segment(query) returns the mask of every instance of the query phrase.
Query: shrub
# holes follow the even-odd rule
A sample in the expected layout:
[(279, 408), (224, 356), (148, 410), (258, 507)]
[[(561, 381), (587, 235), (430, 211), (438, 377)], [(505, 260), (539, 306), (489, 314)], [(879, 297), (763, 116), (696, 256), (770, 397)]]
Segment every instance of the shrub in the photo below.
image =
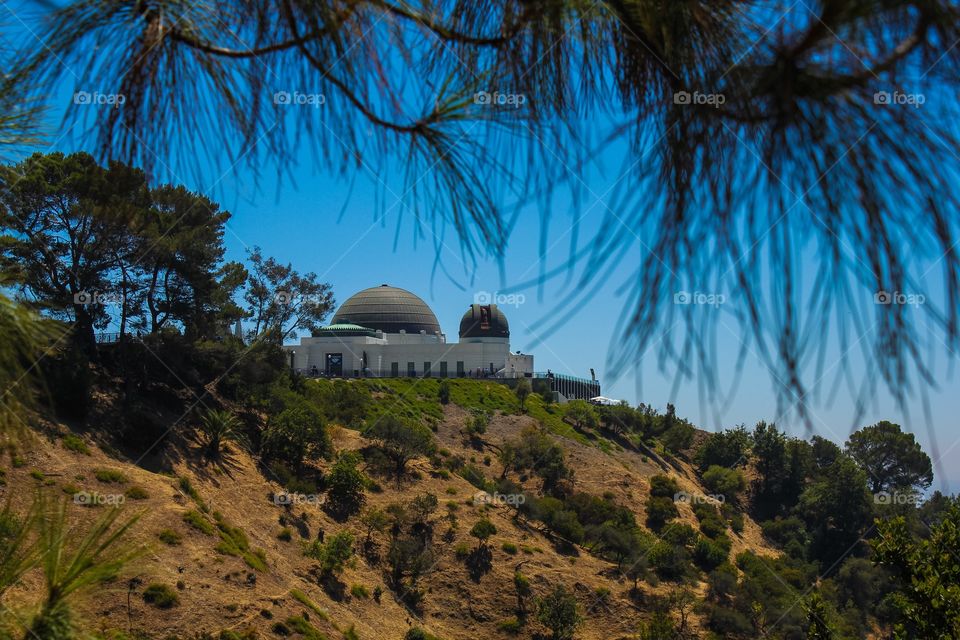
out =
[(114, 483), (119, 484), (127, 483), (127, 478), (119, 470), (113, 469), (105, 469), (101, 468), (94, 470), (94, 475), (97, 480), (101, 482), (110, 484)]
[(146, 499), (150, 496), (147, 491), (141, 487), (137, 486), (133, 486), (125, 491), (125, 497), (135, 500), (141, 500)]
[(90, 451), (89, 448), (82, 438), (75, 434), (71, 433), (63, 437), (62, 444), (68, 450), (85, 455), (90, 455)]
[(415, 627), (408, 630), (404, 637), (404, 640), (441, 640), (437, 637), (427, 632), (420, 628)]
[(509, 618), (498, 623), (497, 627), (499, 630), (512, 635), (516, 635), (523, 629), (523, 623), (515, 617), (513, 618)]
[(368, 590), (363, 584), (355, 584), (351, 586), (350, 591), (352, 596), (361, 599), (367, 599), (371, 596)]
[(325, 543), (314, 542), (306, 551), (307, 556), (319, 561), (321, 574), (329, 576), (341, 573), (346, 563), (352, 556), (354, 539), (352, 534), (342, 530), (333, 536)]
[(478, 539), (478, 546), (485, 546), (489, 537), (497, 533), (497, 530), (495, 526), (489, 519), (483, 518), (475, 523), (470, 531), (470, 535)]
[(672, 497), (653, 496), (648, 499), (646, 504), (647, 526), (654, 531), (658, 531), (670, 520), (678, 516), (679, 512), (674, 502)]
[(184, 514), (183, 519), (185, 523), (207, 535), (213, 535), (215, 531), (213, 526), (202, 514), (195, 510), (191, 510)]
[(292, 530), (288, 527), (284, 527), (276, 536), (278, 540), (285, 542), (290, 542), (292, 539)]
[(729, 549), (705, 537), (700, 537), (694, 547), (693, 555), (694, 559), (701, 568), (707, 571), (714, 569), (726, 562), (729, 554)]
[(176, 591), (165, 585), (160, 583), (151, 583), (144, 591), (142, 596), (145, 602), (161, 609), (169, 609), (179, 604), (179, 597)]
[(676, 480), (666, 475), (658, 474), (650, 477), (650, 495), (654, 497), (666, 497), (672, 500), (675, 494), (679, 493), (679, 486)]
[(712, 493), (722, 495), (728, 500), (732, 501), (740, 493), (746, 488), (746, 482), (743, 475), (739, 470), (722, 467), (714, 465), (708, 468), (703, 475), (703, 480), (704, 484)]
[(297, 472), (301, 471), (304, 459), (328, 458), (332, 452), (332, 445), (322, 415), (310, 405), (305, 403), (286, 409), (270, 419), (263, 437), (262, 452), (267, 459), (280, 461), (293, 467)]
[(518, 551), (518, 548), (516, 544), (509, 542), (504, 542), (501, 547), (502, 550), (510, 555), (516, 555)]
[(357, 468), (360, 461), (359, 455), (354, 452), (348, 452), (340, 455), (327, 477), (327, 503), (332, 513), (342, 517), (346, 517), (357, 513), (365, 502), (364, 489), (366, 479), (363, 473)]
[(181, 544), (182, 538), (179, 533), (171, 529), (164, 529), (157, 534), (160, 541), (167, 545), (174, 546)]
[(220, 410), (208, 409), (204, 414), (200, 422), (200, 430), (206, 441), (206, 453), (213, 457), (218, 457), (221, 453), (223, 444), (227, 441), (243, 442), (246, 438), (241, 430), (242, 424), (237, 416), (228, 410)]
[(582, 621), (575, 596), (562, 585), (558, 585), (549, 595), (541, 599), (538, 603), (537, 618), (545, 626), (550, 629), (554, 640), (566, 640), (572, 638), (575, 629)]

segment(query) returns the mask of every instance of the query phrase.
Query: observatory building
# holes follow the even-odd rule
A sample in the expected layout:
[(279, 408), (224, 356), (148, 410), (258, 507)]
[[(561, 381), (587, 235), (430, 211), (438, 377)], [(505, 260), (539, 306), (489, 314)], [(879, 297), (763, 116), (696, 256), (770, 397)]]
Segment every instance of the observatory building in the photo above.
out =
[(338, 308), (329, 325), (300, 340), (300, 344), (285, 346), (295, 370), (309, 376), (344, 377), (464, 377), (505, 379), (538, 378), (549, 380), (549, 387), (563, 398), (588, 398), (600, 395), (599, 382), (550, 373), (535, 373), (532, 355), (511, 351), (509, 322), (497, 304), (470, 304), (461, 318), (457, 342), (448, 342), (433, 311), (421, 298), (406, 290), (384, 284), (355, 293)]

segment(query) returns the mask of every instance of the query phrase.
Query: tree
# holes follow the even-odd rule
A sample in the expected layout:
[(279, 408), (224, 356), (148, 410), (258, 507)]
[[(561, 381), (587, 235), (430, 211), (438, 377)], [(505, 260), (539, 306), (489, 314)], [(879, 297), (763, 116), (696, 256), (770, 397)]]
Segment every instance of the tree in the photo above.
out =
[(310, 405), (305, 403), (287, 408), (269, 419), (267, 428), (263, 436), (262, 454), (269, 459), (275, 459), (292, 466), (298, 473), (302, 468), (304, 460), (328, 457), (332, 452), (332, 445), (322, 415)]
[(726, 430), (711, 434), (697, 452), (694, 459), (701, 471), (705, 471), (709, 467), (715, 465), (731, 468), (737, 466), (744, 466), (747, 462), (746, 456), (750, 447), (750, 435), (742, 425), (734, 429)]
[(525, 402), (532, 392), (532, 387), (530, 381), (525, 378), (521, 378), (518, 382), (515, 388), (515, 394), (519, 402), (521, 412), (525, 410)]
[(712, 465), (703, 475), (703, 480), (704, 484), (712, 493), (724, 496), (726, 500), (733, 501), (746, 487), (746, 482), (742, 472), (738, 470)]
[(289, 337), (296, 337), (299, 330), (316, 331), (321, 327), (323, 320), (334, 308), (334, 300), (329, 284), (319, 282), (315, 273), (300, 274), (289, 264), (284, 265), (273, 258), (263, 256), (259, 246), (250, 251), (248, 258), (250, 265), (249, 284), (244, 296), (248, 306), (248, 314), (253, 320), (253, 335), (279, 344)]
[(223, 443), (228, 440), (237, 442), (246, 440), (242, 430), (242, 424), (235, 414), (227, 410), (218, 410), (210, 409), (203, 414), (200, 425), (200, 429), (206, 441), (207, 454), (215, 458), (220, 456)]
[(524, 619), (527, 614), (527, 609), (526, 604), (529, 598), (532, 594), (532, 590), (529, 579), (518, 570), (514, 572), (513, 582), (517, 599), (517, 614), (519, 619)]
[(933, 479), (931, 460), (911, 433), (904, 433), (899, 425), (884, 420), (874, 425), (866, 427), (852, 434), (846, 444), (846, 451), (867, 473), (872, 493), (897, 490), (920, 490), (929, 487)]
[(960, 564), (955, 559), (960, 556), (960, 507), (952, 505), (939, 523), (934, 525), (925, 539), (916, 539), (912, 536), (906, 519), (901, 516), (878, 522), (878, 535), (870, 541), (878, 564), (890, 570), (898, 589), (890, 596), (902, 619), (895, 629), (894, 637), (900, 640), (911, 638), (960, 638), (960, 579)]
[(390, 519), (387, 513), (382, 509), (375, 507), (370, 507), (363, 512), (360, 516), (360, 521), (366, 531), (364, 545), (369, 546), (372, 540), (372, 534), (375, 532), (383, 532), (390, 523)]
[(444, 379), (439, 383), (438, 390), (438, 398), (441, 404), (445, 405), (450, 403), (450, 398), (451, 386), (449, 380)]
[(117, 303), (119, 293), (110, 276), (115, 266), (118, 247), (125, 247), (127, 252), (120, 260), (136, 264), (128, 236), (136, 220), (150, 204), (144, 173), (113, 161), (105, 170), (87, 153), (67, 155), (54, 153), (49, 155), (35, 154), (17, 165), (0, 168), (0, 182), (7, 186), (0, 194), (0, 228), (8, 237), (0, 254), (4, 273), (13, 275), (18, 286), (45, 310), (60, 318), (73, 320), (76, 344), (90, 356), (95, 356), (95, 329), (106, 326), (109, 320), (107, 305)]
[(306, 551), (307, 556), (319, 561), (320, 574), (325, 577), (331, 577), (339, 575), (343, 570), (346, 563), (352, 556), (354, 539), (352, 534), (346, 531), (340, 531), (324, 543), (320, 543), (317, 539)]
[(339, 517), (348, 517), (359, 511), (365, 501), (364, 490), (366, 483), (366, 479), (364, 475), (358, 468), (361, 458), (356, 452), (346, 452), (340, 454), (327, 476), (327, 504), (331, 512)]
[(572, 422), (577, 429), (588, 428), (596, 428), (600, 422), (596, 411), (592, 405), (584, 400), (576, 399), (568, 402), (564, 407), (564, 416), (568, 421)]
[(556, 640), (567, 640), (571, 639), (576, 628), (582, 621), (575, 596), (562, 585), (557, 585), (550, 594), (538, 601), (538, 620), (551, 630), (552, 638)]
[(810, 595), (806, 603), (805, 602), (808, 618), (807, 640), (833, 640), (835, 637), (834, 629), (828, 622), (831, 616), (826, 603), (818, 591)]
[(407, 463), (415, 457), (430, 455), (435, 448), (432, 432), (427, 427), (417, 424), (410, 424), (392, 415), (387, 414), (377, 419), (364, 430), (365, 437), (376, 441), (380, 450), (393, 465), (392, 470), (397, 480), (398, 484), (405, 473)]
[(478, 539), (478, 548), (485, 547), (489, 538), (497, 533), (497, 530), (494, 524), (487, 518), (482, 518), (474, 524), (470, 531), (470, 535)]
[(868, 524), (873, 511), (873, 502), (867, 491), (867, 479), (865, 473), (849, 458), (845, 456), (838, 460), (817, 480), (809, 485), (800, 498), (800, 508), (812, 533), (812, 546), (814, 555), (828, 568), (833, 568), (843, 556), (858, 552), (860, 536)]

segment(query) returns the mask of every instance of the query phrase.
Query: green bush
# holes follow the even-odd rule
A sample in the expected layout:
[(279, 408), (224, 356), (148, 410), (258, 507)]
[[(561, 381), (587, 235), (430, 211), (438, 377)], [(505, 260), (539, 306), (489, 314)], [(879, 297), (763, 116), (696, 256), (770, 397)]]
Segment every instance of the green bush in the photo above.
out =
[(352, 596), (361, 599), (367, 599), (371, 596), (368, 590), (363, 584), (355, 584), (351, 586), (350, 591)]
[(120, 470), (112, 469), (106, 469), (100, 468), (98, 469), (94, 469), (94, 475), (97, 480), (101, 482), (110, 484), (114, 483), (119, 484), (127, 483), (127, 479)]
[(518, 553), (518, 549), (517, 545), (511, 542), (504, 542), (501, 546), (502, 550), (510, 555), (515, 555)]
[(71, 451), (85, 455), (90, 455), (90, 450), (84, 440), (76, 434), (70, 433), (63, 437), (62, 443), (65, 448)]
[(125, 496), (133, 500), (141, 500), (146, 499), (150, 496), (147, 491), (141, 487), (137, 486), (133, 486), (125, 491)]
[(680, 490), (679, 486), (676, 480), (666, 475), (658, 474), (650, 477), (650, 495), (654, 497), (661, 497), (673, 499)]
[(181, 544), (182, 538), (179, 533), (171, 529), (164, 529), (157, 534), (160, 541), (167, 545), (174, 546)]

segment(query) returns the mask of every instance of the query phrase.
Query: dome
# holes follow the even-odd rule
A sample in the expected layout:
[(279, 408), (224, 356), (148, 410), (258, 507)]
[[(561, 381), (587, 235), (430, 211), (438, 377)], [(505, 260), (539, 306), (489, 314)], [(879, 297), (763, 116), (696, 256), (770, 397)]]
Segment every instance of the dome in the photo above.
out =
[(459, 333), (460, 338), (479, 338), (483, 337), (502, 338), (509, 338), (509, 326), (506, 317), (495, 304), (488, 305), (472, 304), (461, 319)]
[(331, 325), (345, 324), (357, 325), (370, 329), (396, 334), (402, 330), (417, 334), (423, 329), (428, 335), (440, 332), (439, 322), (429, 306), (420, 298), (408, 291), (384, 284), (378, 287), (368, 288), (353, 295), (342, 304), (333, 317)]

